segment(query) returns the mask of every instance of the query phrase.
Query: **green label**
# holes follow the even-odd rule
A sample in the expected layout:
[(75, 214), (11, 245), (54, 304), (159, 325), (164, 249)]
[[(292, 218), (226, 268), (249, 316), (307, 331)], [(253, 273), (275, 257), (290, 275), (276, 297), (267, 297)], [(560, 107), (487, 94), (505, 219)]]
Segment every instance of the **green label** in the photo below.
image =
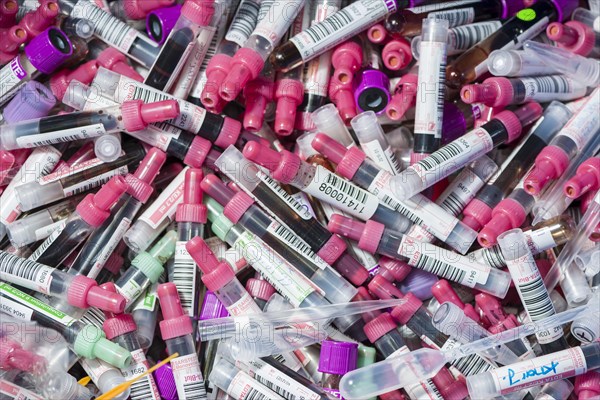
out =
[(516, 17), (521, 20), (528, 22), (534, 20), (536, 17), (536, 13), (533, 9), (529, 8), (527, 8), (520, 11), (516, 14)]
[(27, 306), (35, 311), (43, 314), (54, 320), (59, 322), (66, 326), (68, 326), (73, 323), (75, 319), (35, 298), (3, 282), (0, 286), (0, 292), (4, 293), (9, 298), (11, 298), (19, 303)]

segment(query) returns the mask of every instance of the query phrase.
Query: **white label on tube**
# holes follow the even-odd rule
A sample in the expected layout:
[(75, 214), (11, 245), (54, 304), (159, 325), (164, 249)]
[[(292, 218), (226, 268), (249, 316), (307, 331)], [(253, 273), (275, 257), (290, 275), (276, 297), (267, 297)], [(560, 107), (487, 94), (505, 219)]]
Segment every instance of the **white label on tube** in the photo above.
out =
[(422, 160), (416, 163), (403, 172), (409, 176), (413, 174), (417, 176), (423, 183), (423, 187), (429, 187), (463, 166), (493, 149), (494, 145), (493, 141), (489, 133), (484, 129), (480, 127), (473, 130), (456, 140), (441, 148)]
[(227, 394), (237, 400), (259, 400), (280, 399), (284, 399), (269, 389), (258, 382), (243, 371), (239, 371), (232, 380), (226, 390)]
[(474, 21), (475, 15), (475, 11), (473, 7), (466, 7), (468, 8), (463, 8), (451, 10), (445, 10), (434, 12), (428, 13), (428, 18), (443, 19), (449, 21), (449, 27), (455, 27), (463, 25), (470, 24)]
[(154, 312), (157, 300), (156, 289), (157, 291), (158, 282), (147, 289), (143, 296), (140, 297), (136, 302), (133, 308), (133, 313), (137, 310), (144, 310)]
[(0, 104), (5, 103), (17, 90), (21, 85), (25, 83), (24, 79), (27, 77), (27, 73), (20, 63), (20, 55), (11, 60), (11, 62), (0, 69)]
[(589, 97), (589, 99), (583, 106), (566, 124), (559, 133), (559, 136), (566, 136), (572, 139), (577, 144), (577, 150), (581, 150), (590, 139), (597, 132), (600, 118), (600, 113), (597, 112), (600, 108), (600, 89), (597, 88)]
[(384, 18), (388, 14), (396, 11), (396, 2), (387, 0), (358, 0), (330, 16), (323, 21), (314, 25), (291, 38), (290, 40), (300, 52), (303, 60), (311, 59), (314, 54), (320, 54), (332, 48)]
[(115, 47), (123, 53), (127, 54), (136, 38), (141, 36), (139, 32), (114, 16), (98, 7), (87, 0), (79, 0), (73, 8), (70, 14), (71, 18), (83, 18), (94, 22), (94, 34), (99, 38), (108, 44)]
[(458, 26), (449, 30), (448, 35), (448, 54), (457, 54), (468, 49), (480, 41), (484, 39), (500, 28), (502, 25), (500, 21), (495, 20), (493, 21), (488, 21), (461, 26)]
[(361, 143), (361, 147), (365, 153), (376, 165), (394, 175), (397, 175), (401, 170), (399, 163), (393, 151), (389, 145), (385, 150), (377, 139), (372, 141)]
[(17, 145), (21, 148), (29, 148), (58, 143), (87, 139), (100, 136), (106, 133), (105, 127), (101, 124), (92, 125), (68, 129), (32, 135), (21, 136), (16, 138)]
[(185, 173), (187, 169), (187, 168), (181, 171), (158, 197), (144, 212), (138, 219), (148, 224), (151, 228), (156, 229), (166, 218), (173, 219), (178, 205), (183, 201), (183, 192), (185, 180)]
[(276, 46), (284, 35), (300, 10), (304, 4), (304, 0), (290, 0), (286, 1), (274, 1), (264, 17), (258, 23), (253, 32), (253, 35), (259, 35), (266, 39), (272, 47)]
[(187, 60), (178, 74), (174, 75), (177, 79), (176, 84), (170, 91), (175, 97), (182, 98), (186, 98), (194, 84), (207, 53), (217, 30), (215, 27), (207, 26), (202, 26), (198, 36), (189, 55), (187, 56)]
[(522, 78), (520, 80), (524, 87), (525, 92), (523, 101), (549, 102), (555, 100), (568, 100), (585, 95), (586, 90), (586, 86), (568, 77), (560, 75), (545, 76)]
[[(5, 297), (27, 307), (64, 326), (69, 326), (76, 321), (74, 318), (58, 310), (35, 298), (26, 294), (15, 288), (5, 283), (0, 283), (0, 292), (3, 298), (0, 301), (4, 301)], [(26, 320), (26, 315), (18, 315), (12, 315), (23, 320)]]
[(456, 216), (460, 214), (468, 203), (475, 197), (478, 191), (482, 188), (485, 183), (482, 179), (469, 168), (465, 168), (442, 194), (437, 200), (437, 203), (444, 209), (453, 215)]
[[(37, 181), (42, 186), (49, 183), (54, 182), (77, 173), (94, 167), (103, 164), (104, 162), (98, 158), (95, 158), (79, 163), (72, 167), (61, 168), (54, 172), (48, 175), (40, 177)], [(123, 151), (121, 154), (122, 155), (126, 154)]]
[(126, 299), (126, 303), (128, 306), (140, 296), (143, 292), (143, 288), (133, 279), (129, 279), (123, 287), (116, 287), (118, 293), (122, 295)]
[(226, 40), (237, 43), (241, 48), (252, 33), (256, 25), (260, 6), (259, 1), (248, 0), (241, 2), (235, 15), (231, 23), (228, 31), (225, 37)]
[(105, 245), (100, 251), (97, 255), (93, 265), (90, 270), (87, 276), (95, 280), (98, 275), (106, 263), (108, 259), (122, 239), (125, 233), (131, 225), (132, 221), (128, 218), (123, 218), (115, 230), (113, 234)]
[(0, 297), (0, 311), (5, 314), (7, 314), (19, 320), (23, 320), (30, 321), (32, 318), (33, 310), (25, 306), (4, 297)]
[(101, 174), (86, 180), (81, 181), (71, 186), (65, 187), (64, 186), (63, 190), (65, 197), (67, 197), (82, 193), (94, 188), (98, 187), (109, 181), (113, 177), (119, 175), (126, 175), (129, 171), (127, 166), (125, 165)]
[(552, 354), (541, 356), (514, 364), (489, 371), (493, 379), (497, 393), (503, 395), (534, 386), (538, 386), (553, 381), (583, 374), (587, 371), (587, 366), (585, 357), (581, 347), (575, 347), (567, 350), (560, 351)]
[(52, 146), (44, 146), (35, 148), (6, 188), (0, 197), (0, 222), (5, 225), (15, 221), (21, 213), (20, 204), (17, 198), (14, 188), (26, 183), (32, 182), (48, 174), (53, 170), (62, 155), (57, 149)]
[(274, 221), (268, 226), (267, 231), (285, 243), (295, 251), (320, 268), (323, 269), (329, 266), (326, 262), (315, 253), (307, 243), (294, 232), (283, 225), (275, 221)]
[(176, 139), (181, 135), (182, 130), (164, 122), (163, 123), (151, 124), (144, 130), (133, 132), (128, 132), (128, 135), (136, 138), (161, 150), (166, 152), (172, 139)]
[[(520, 298), (528, 315), (533, 322), (549, 317), (555, 314), (555, 309), (541, 275), (533, 257), (528, 251), (525, 255), (513, 260), (506, 260), (506, 263)], [(540, 344), (545, 344), (553, 342), (563, 336), (563, 330), (561, 326), (557, 326), (547, 330), (536, 332), (536, 336)]]
[(418, 74), (418, 86), (422, 89), (417, 93), (415, 115), (415, 125), (414, 132), (420, 134), (429, 135), (433, 135), (437, 138), (441, 138), (445, 84), (446, 58), (446, 43), (436, 42), (422, 41), (420, 45), (420, 60)]
[(196, 289), (194, 285), (196, 281), (196, 276), (198, 267), (193, 259), (185, 247), (187, 241), (177, 241), (174, 255), (173, 274), (171, 281), (176, 285), (180, 298), (181, 305), (186, 313), (190, 316), (193, 317), (196, 294)]
[[(244, 291), (240, 299), (230, 306), (226, 307), (229, 313), (233, 316), (242, 316), (248, 314), (258, 314), (262, 313), (262, 311), (255, 302), (254, 300), (247, 291)], [(244, 330), (243, 324), (240, 324), (240, 328)]]
[(533, 254), (539, 254), (543, 251), (557, 246), (558, 245), (554, 239), (552, 233), (552, 229), (549, 227), (545, 227), (536, 230), (525, 232), (524, 233), (526, 237), (528, 246), (532, 253)]
[[(130, 388), (131, 392), (130, 396), (132, 400), (147, 400), (145, 399), (157, 400), (161, 399), (160, 394), (154, 380), (151, 374), (140, 379), (136, 382), (132, 384)], [(132, 361), (129, 366), (121, 370), (123, 377), (128, 380), (146, 372), (149, 368), (149, 364), (142, 349), (136, 349), (138, 350), (131, 351)]]
[(39, 245), (37, 249), (28, 257), (28, 260), (35, 261), (39, 259), (41, 255), (43, 255), (46, 250), (51, 246), (61, 233), (66, 225), (66, 222), (62, 227), (52, 232), (41, 245)]
[(44, 240), (54, 232), (57, 231), (62, 230), (66, 224), (66, 219), (55, 222), (51, 224), (35, 230), (34, 234), (36, 241)]
[(22, 400), (43, 400), (43, 397), (40, 396), (7, 380), (0, 378), (0, 394), (3, 394), (0, 397), (7, 399)]
[(114, 369), (114, 367), (103, 361), (98, 359), (93, 359), (82, 357), (79, 361), (82, 367), (89, 376), (94, 383), (98, 384), (99, 381), (103, 374)]
[(174, 359), (170, 362), (175, 380), (178, 396), (180, 400), (192, 400), (205, 398), (206, 396), (205, 386), (198, 359), (197, 354), (189, 354), (191, 355), (181, 356)]
[(52, 280), (52, 274), (55, 269), (39, 263), (18, 257), (0, 250), (0, 279), (45, 294), (49, 294), (50, 287)]
[(402, 239), (398, 250), (398, 254), (409, 259), (407, 264), (442, 277), (451, 281), (459, 283), (472, 288), (479, 284), (486, 284), (491, 267), (480, 264), (474, 262), (468, 258), (428, 243), (419, 242), (405, 235)]
[(316, 167), (315, 175), (308, 185), (303, 190), (303, 191), (323, 201), (330, 203), (337, 208), (363, 220), (369, 219), (375, 212), (379, 206), (379, 202), (376, 196), (360, 188), (354, 184), (334, 174), (321, 166)]
[(409, 11), (416, 14), (425, 13), (429, 13), (449, 8), (459, 7), (479, 2), (481, 0), (456, 0), (458, 1), (453, 1), (431, 4), (408, 8), (406, 9)]
[(312, 218), (312, 215), (308, 211), (306, 207), (301, 204), (293, 197), (286, 192), (279, 184), (279, 183), (263, 172), (264, 171), (259, 170), (256, 174), (258, 178), (270, 188), (274, 194), (281, 199), (299, 216), (304, 220), (308, 220)]
[(306, 298), (310, 294), (315, 291), (314, 285), (307, 278), (300, 274), (297, 270), (269, 248), (257, 240), (254, 235), (248, 232), (244, 232), (238, 238), (232, 247), (238, 250), (247, 261), (251, 265), (265, 277), (294, 307), (298, 307)]

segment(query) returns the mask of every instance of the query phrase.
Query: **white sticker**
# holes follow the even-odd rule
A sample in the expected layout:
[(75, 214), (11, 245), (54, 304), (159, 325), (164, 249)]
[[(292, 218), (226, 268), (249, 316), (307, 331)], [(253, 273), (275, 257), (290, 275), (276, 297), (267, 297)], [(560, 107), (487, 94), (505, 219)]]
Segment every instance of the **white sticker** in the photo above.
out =
[(25, 306), (11, 300), (5, 297), (0, 297), (0, 311), (13, 317), (19, 320), (31, 321), (33, 314), (33, 310)]
[(41, 228), (36, 229), (34, 233), (35, 241), (44, 240), (54, 232), (62, 230), (66, 224), (66, 218), (65, 220), (61, 220), (48, 225)]
[(304, 61), (310, 59), (315, 55), (319, 55), (341, 43), (353, 36), (358, 32), (363, 30), (383, 19), (388, 14), (396, 11), (396, 2), (387, 0), (358, 0), (330, 16), (321, 22), (314, 25), (291, 38), (290, 40), (299, 51)]
[(440, 3), (431, 4), (420, 6), (408, 8), (406, 9), (414, 14), (429, 13), (449, 8), (459, 7), (479, 2), (481, 0), (458, 0), (456, 1), (452, 1)]
[(415, 134), (430, 135), (440, 138), (442, 129), (444, 96), (445, 88), (446, 54), (447, 43), (439, 42), (422, 41), (419, 49), (420, 59), (418, 74), (418, 86), (423, 89), (417, 93), (415, 113), (415, 125), (414, 130)]
[(375, 212), (379, 205), (379, 201), (374, 195), (360, 188), (354, 184), (336, 175), (320, 165), (315, 168), (315, 174), (308, 185), (301, 190), (319, 199), (329, 203), (337, 208), (363, 220), (369, 219)]
[(232, 305), (227, 307), (228, 312), (233, 316), (241, 316), (249, 314), (258, 314), (262, 313), (262, 311), (255, 302), (254, 300), (247, 291), (244, 291), (241, 298)]
[(27, 73), (20, 62), (20, 55), (13, 59), (10, 63), (4, 66), (0, 71), (0, 104), (5, 103), (17, 90), (21, 85), (25, 83), (24, 79), (27, 77)]
[(23, 287), (29, 289), (46, 294), (50, 294), (50, 287), (53, 277), (52, 275), (55, 269), (11, 254), (0, 250), (0, 279)]
[(448, 55), (458, 54), (467, 50), (480, 41), (484, 39), (499, 29), (502, 25), (500, 21), (495, 20), (454, 27), (448, 31)]
[(401, 167), (393, 151), (389, 145), (385, 150), (377, 139), (369, 142), (361, 142), (361, 147), (367, 156), (378, 166), (393, 175), (398, 175), (401, 171)]
[(450, 28), (468, 24), (470, 24), (474, 21), (475, 15), (475, 11), (473, 7), (469, 7), (465, 8), (450, 10), (445, 10), (434, 12), (428, 14), (427, 18), (441, 19), (448, 20)]
[(35, 393), (30, 391), (7, 380), (0, 378), (0, 394), (3, 394), (0, 397), (17, 400), (43, 400), (43, 398)]
[(259, 35), (266, 39), (272, 47), (276, 46), (284, 35), (300, 10), (304, 6), (304, 1), (298, 0), (289, 0), (287, 1), (274, 1), (264, 17), (258, 23), (253, 32), (253, 35)]
[[(37, 180), (40, 185), (43, 185), (60, 180), (61, 179), (75, 174), (85, 170), (90, 169), (99, 165), (104, 164), (104, 162), (98, 158), (94, 158), (83, 162), (78, 163), (71, 167), (57, 169), (57, 171), (47, 175), (41, 177)], [(123, 151), (121, 154), (122, 155), (126, 154)]]
[[(150, 374), (145, 377), (132, 384), (130, 388), (130, 396), (132, 400), (144, 400), (148, 399), (157, 400), (161, 399), (160, 395), (152, 374)], [(142, 349), (136, 349), (138, 350), (131, 351), (132, 361), (129, 366), (120, 370), (123, 376), (127, 381), (146, 372), (149, 368), (149, 364)]]
[(568, 77), (560, 75), (552, 75), (548, 76), (528, 77), (519, 78), (525, 90), (524, 95), (523, 102), (530, 101), (536, 101), (541, 103), (548, 102), (555, 100), (559, 101), (566, 100), (570, 100), (584, 96), (586, 92), (586, 88), (585, 84), (580, 83)]
[(197, 292), (195, 287), (197, 271), (198, 268), (196, 263), (189, 253), (186, 248), (186, 241), (177, 241), (174, 256), (174, 260), (172, 276), (170, 280), (176, 285), (180, 298), (181, 305), (186, 313), (193, 318), (194, 315), (194, 309), (196, 301)]
[(549, 227), (545, 227), (536, 230), (523, 232), (526, 237), (528, 246), (532, 253), (533, 254), (539, 254), (543, 251), (558, 246), (552, 234), (552, 229)]
[[(33, 297), (28, 295), (17, 289), (5, 283), (0, 283), (0, 293), (2, 294), (1, 302), (8, 298), (8, 299), (18, 303), (31, 309), (36, 312), (41, 314), (64, 326), (69, 326), (77, 320), (64, 313)], [(24, 315), (18, 314), (13, 314), (13, 316), (18, 317), (25, 320), (29, 314)]]
[(94, 383), (98, 384), (99, 381), (103, 374), (114, 369), (114, 367), (107, 363), (99, 359), (93, 359), (82, 357), (79, 361), (82, 367), (89, 376)]
[[(179, 73), (173, 73), (173, 76), (177, 77), (176, 85), (170, 91), (176, 98), (186, 98), (194, 84), (204, 60), (211, 45), (217, 29), (211, 26), (202, 26), (198, 36), (190, 52), (184, 65)], [(166, 87), (170, 87), (169, 83)]]
[(561, 351), (555, 353), (534, 358), (489, 371), (493, 380), (497, 392), (503, 395), (534, 386), (538, 386), (555, 380), (564, 379), (577, 375), (584, 374), (587, 370), (587, 366), (585, 356), (581, 347), (575, 347), (570, 349)]
[(191, 354), (189, 355), (181, 356), (174, 359), (170, 362), (175, 380), (178, 396), (180, 400), (192, 400), (206, 398), (206, 393), (205, 386), (198, 358), (196, 354)]
[(21, 148), (29, 148), (65, 142), (87, 139), (97, 137), (107, 133), (103, 125), (101, 123), (92, 125), (44, 133), (16, 137), (16, 143)]
[(237, 400), (257, 400), (282, 399), (284, 398), (280, 396), (266, 387), (259, 383), (243, 371), (239, 371), (231, 381), (228, 387), (225, 389), (228, 395)]
[(46, 239), (28, 258), (28, 260), (33, 261), (37, 261), (44, 253), (55, 241), (61, 233), (66, 225), (66, 224), (60, 228), (52, 232)]
[(133, 279), (129, 279), (123, 287), (116, 287), (118, 293), (122, 295), (126, 300), (126, 304), (129, 305), (139, 297), (142, 293), (144, 289)]
[(472, 288), (479, 284), (483, 285), (487, 282), (491, 268), (489, 266), (478, 264), (466, 257), (428, 243), (419, 242), (405, 235), (402, 239), (398, 250), (398, 254), (404, 257), (408, 258), (408, 264), (444, 278)]
[(302, 208), (306, 210), (307, 213), (311, 215), (312, 218), (316, 218), (316, 215), (307, 194), (303, 192), (298, 192), (291, 195), (297, 203), (299, 203)]
[(236, 43), (241, 47), (245, 44), (246, 41), (253, 32), (256, 25), (260, 6), (260, 1), (242, 1), (239, 6), (237, 11), (230, 24), (229, 29), (225, 36), (226, 40)]
[(167, 218), (171, 220), (174, 218), (178, 206), (183, 200), (183, 192), (185, 181), (185, 174), (188, 168), (187, 167), (182, 170), (160, 194), (156, 199), (142, 214), (138, 219), (148, 224), (152, 229), (156, 229)]

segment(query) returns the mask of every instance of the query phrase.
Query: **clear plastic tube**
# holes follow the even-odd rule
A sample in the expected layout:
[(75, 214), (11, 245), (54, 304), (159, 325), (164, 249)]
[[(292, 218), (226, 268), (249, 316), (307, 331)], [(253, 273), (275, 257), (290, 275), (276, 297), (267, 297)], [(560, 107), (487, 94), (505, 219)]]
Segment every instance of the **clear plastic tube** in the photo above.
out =
[[(495, 76), (513, 77), (524, 76), (549, 75), (554, 73), (561, 72), (555, 67), (532, 54), (523, 50), (495, 50), (489, 56), (487, 61), (489, 72)], [(525, 43), (532, 43), (539, 44), (539, 43), (529, 41)], [(556, 50), (556, 47), (551, 48)]]
[(368, 111), (354, 117), (351, 122), (352, 127), (360, 143), (361, 147), (367, 156), (382, 169), (387, 171), (393, 175), (398, 175), (401, 171), (401, 167), (385, 136), (383, 130), (377, 121), (377, 117), (373, 111)]
[(582, 22), (591, 27), (597, 32), (600, 33), (600, 16), (592, 11), (585, 8), (576, 8), (573, 12), (571, 16), (572, 20)]
[(284, 398), (279, 395), (260, 383), (245, 372), (240, 370), (226, 360), (221, 359), (215, 366), (212, 371), (209, 380), (229, 395), (239, 400), (247, 400), (255, 398), (255, 396), (262, 396), (269, 399), (283, 400)]

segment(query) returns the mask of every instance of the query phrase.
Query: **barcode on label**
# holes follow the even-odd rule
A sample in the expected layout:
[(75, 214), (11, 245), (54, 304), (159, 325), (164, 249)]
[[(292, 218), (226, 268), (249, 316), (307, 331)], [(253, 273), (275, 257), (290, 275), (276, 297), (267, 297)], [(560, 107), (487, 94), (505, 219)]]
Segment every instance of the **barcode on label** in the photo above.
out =
[(113, 177), (119, 175), (126, 175), (129, 171), (127, 166), (122, 166), (116, 169), (111, 170), (99, 175), (83, 181), (68, 187), (64, 187), (63, 190), (65, 197), (67, 197), (79, 194), (100, 186), (109, 181)]
[(241, 1), (236, 14), (231, 23), (228, 31), (225, 37), (228, 40), (234, 42), (242, 47), (251, 34), (255, 27), (257, 22), (260, 7), (259, 3), (251, 0)]
[(129, 97), (132, 99), (138, 99), (142, 100), (146, 103), (157, 102), (172, 99), (172, 96), (167, 95), (161, 92), (157, 91), (148, 90), (145, 88), (137, 86), (134, 86), (134, 90), (132, 95)]
[(0, 251), (0, 279), (20, 285), (26, 288), (36, 290), (48, 294), (52, 277), (51, 275), (54, 269), (45, 265), (13, 255), (4, 251)]
[(458, 369), (462, 373), (467, 376), (475, 375), (489, 370), (493, 368), (491, 364), (482, 358), (474, 354), (469, 356), (461, 358), (452, 362), (451, 365)]
[(104, 312), (96, 308), (89, 308), (83, 315), (80, 319), (80, 321), (86, 323), (86, 324), (95, 326), (102, 329), (103, 325), (105, 321), (105, 317)]
[(148, 376), (140, 379), (131, 385), (130, 390), (130, 396), (131, 400), (135, 400), (160, 399), (156, 397), (155, 398)]
[(303, 31), (303, 33), (307, 35), (315, 42), (320, 41), (333, 34), (343, 27), (350, 24), (353, 20), (352, 15), (347, 11), (349, 10), (342, 9), (319, 23)]
[(442, 277), (451, 281), (458, 282), (462, 282), (466, 274), (466, 272), (455, 267), (449, 264), (439, 260), (432, 258), (421, 253), (418, 258), (414, 265), (417, 268), (422, 269), (429, 272)]
[(280, 198), (291, 208), (293, 209), (295, 213), (303, 219), (308, 220), (312, 218), (312, 217), (307, 208), (286, 192), (279, 184), (279, 183), (266, 174), (261, 171), (257, 171), (257, 177), (262, 181)]
[(263, 376), (259, 374), (254, 376), (254, 379), (268, 388), (272, 390), (283, 397), (287, 399), (293, 399), (294, 397), (292, 394), (281, 387), (277, 385), (274, 385), (272, 381), (269, 380), (264, 378)]
[(203, 382), (190, 382), (192, 383), (183, 384), (183, 389), (185, 394), (183, 398), (187, 400), (201, 399), (206, 397), (206, 392), (204, 387)]
[(498, 269), (506, 267), (506, 262), (499, 246), (496, 245), (489, 248), (483, 248), (473, 253), (476, 261), (482, 261), (486, 264)]
[(195, 300), (195, 289), (196, 273), (197, 267), (195, 262), (188, 252), (185, 246), (187, 242), (183, 241), (177, 241), (176, 246), (173, 270), (171, 281), (176, 285), (180, 298), (182, 307), (186, 311), (188, 315), (193, 316)]
[(487, 37), (497, 30), (498, 30), (501, 25), (500, 21), (488, 21), (486, 22), (476, 23), (462, 26), (458, 26), (449, 30), (449, 41), (453, 50), (466, 50)]
[(459, 155), (464, 151), (462, 147), (457, 143), (453, 142), (443, 147), (417, 163), (424, 171), (431, 170), (445, 162)]
[(531, 282), (524, 284), (519, 284), (518, 288), (527, 311), (532, 320), (535, 321), (555, 314), (555, 310), (553, 304), (550, 298), (541, 276), (538, 276), (538, 278)]
[(56, 230), (51, 233), (42, 244), (38, 246), (38, 247), (27, 259), (31, 261), (35, 261), (39, 259), (45, 252), (55, 241), (64, 229), (64, 225), (63, 227)]
[(287, 228), (285, 226), (274, 221), (268, 228), (267, 230), (282, 241), (287, 244), (298, 253), (322, 269), (329, 265), (312, 251), (310, 246), (295, 233)]
[(446, 10), (434, 12), (428, 14), (428, 18), (444, 19), (449, 21), (449, 27), (454, 27), (458, 26), (472, 23), (474, 21), (475, 13), (474, 8), (470, 7), (466, 8), (451, 10)]
[(444, 209), (450, 213), (454, 215), (458, 215), (466, 207), (466, 203), (463, 199), (458, 193), (453, 192), (448, 195), (440, 205)]
[(528, 78), (523, 80), (525, 87), (530, 82), (535, 84), (535, 91), (539, 93), (563, 93), (568, 92), (570, 86), (569, 82), (565, 77), (561, 76), (541, 76), (543, 77)]

